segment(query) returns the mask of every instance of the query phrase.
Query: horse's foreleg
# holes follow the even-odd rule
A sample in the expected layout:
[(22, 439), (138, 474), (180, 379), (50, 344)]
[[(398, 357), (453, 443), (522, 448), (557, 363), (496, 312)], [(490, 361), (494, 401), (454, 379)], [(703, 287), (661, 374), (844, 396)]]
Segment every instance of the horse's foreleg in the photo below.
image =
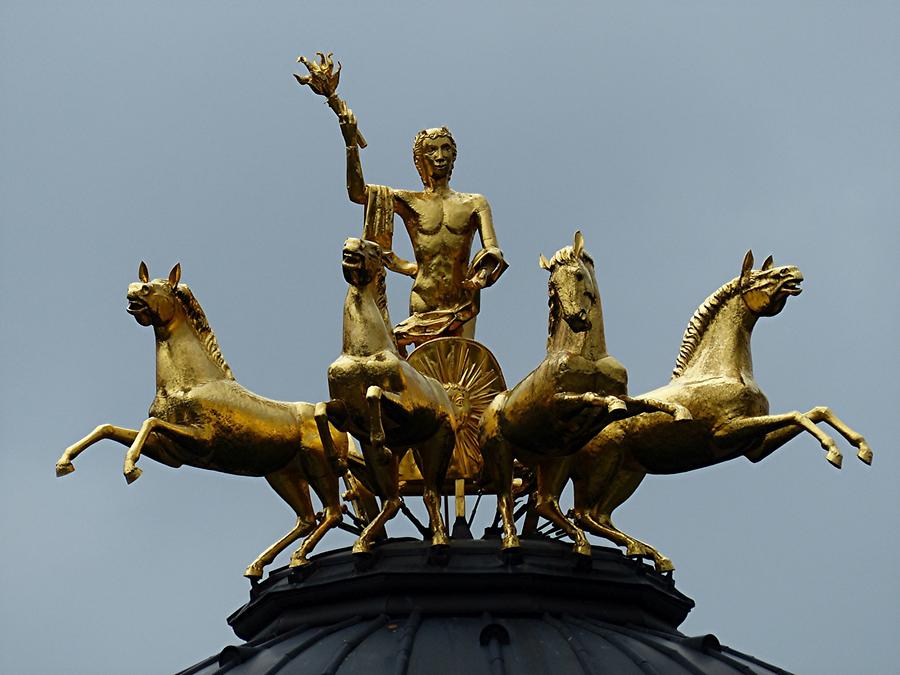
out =
[(667, 413), (673, 417), (675, 421), (688, 420), (692, 420), (692, 415), (688, 409), (684, 406), (676, 403), (665, 402), (650, 398), (634, 398), (626, 396), (621, 397), (630, 407), (630, 411), (636, 414), (646, 412), (656, 412), (658, 411)]
[(244, 576), (250, 578), (260, 578), (263, 573), (264, 567), (269, 564), (289, 545), (312, 530), (316, 524), (314, 509), (310, 499), (308, 485), (298, 470), (294, 468), (280, 470), (266, 476), (266, 480), (281, 498), (291, 506), (297, 517), (294, 527), (287, 533), (258, 556), (244, 571)]
[(185, 425), (178, 425), (155, 417), (151, 417), (145, 420), (126, 454), (123, 472), (128, 483), (132, 483), (139, 478), (142, 472), (135, 465), (140, 457), (141, 451), (150, 433), (159, 432), (178, 440), (187, 440), (202, 441), (207, 439), (207, 434), (197, 428)]
[(370, 445), (374, 453), (375, 461), (385, 465), (391, 458), (391, 451), (385, 447), (385, 434), (383, 424), (381, 404), (381, 399), (384, 392), (380, 387), (373, 385), (367, 388), (366, 399), (369, 411), (370, 432), (369, 437)]
[(717, 445), (728, 447), (740, 447), (756, 441), (761, 441), (762, 448), (744, 454), (753, 461), (759, 461), (773, 452), (804, 430), (814, 436), (826, 451), (826, 460), (837, 468), (841, 468), (842, 456), (833, 439), (818, 428), (810, 417), (797, 411), (793, 411), (784, 414), (742, 418), (723, 424), (714, 431), (713, 438)]
[(324, 402), (320, 402), (315, 405), (314, 418), (317, 428), (324, 455), (332, 469), (338, 475), (342, 475), (346, 473), (348, 469), (346, 454), (346, 446), (343, 453), (339, 452), (334, 443), (329, 422), (329, 417), (327, 413), (327, 404)]
[(627, 408), (624, 397), (612, 396), (613, 395), (606, 396), (593, 392), (580, 393), (564, 392), (560, 392), (553, 395), (554, 401), (571, 407), (576, 410), (587, 406), (604, 407), (609, 414), (620, 417), (626, 414)]
[[(873, 457), (872, 452), (862, 435), (855, 432), (841, 420), (827, 407), (816, 407), (807, 412), (804, 416), (814, 423), (825, 422), (835, 429), (852, 445), (858, 449), (857, 457), (867, 464), (871, 464)], [(753, 462), (760, 461), (804, 431), (805, 427), (790, 426), (786, 428), (776, 430), (767, 434), (762, 444), (757, 448), (745, 455)]]
[(574, 550), (577, 555), (591, 556), (591, 546), (582, 530), (571, 522), (563, 513), (559, 505), (558, 499), (570, 475), (571, 458), (564, 458), (551, 461), (544, 461), (537, 467), (537, 485), (535, 507), (535, 512), (559, 527), (574, 541)]
[(74, 444), (68, 447), (61, 456), (56, 465), (56, 474), (58, 478), (75, 471), (72, 461), (87, 447), (103, 439), (110, 439), (125, 445), (131, 445), (139, 431), (105, 424), (97, 427), (89, 434)]
[(856, 432), (848, 426), (834, 414), (830, 408), (822, 406), (813, 409), (807, 413), (807, 416), (815, 422), (822, 421), (828, 424), (841, 434), (850, 444), (858, 449), (857, 457), (870, 466), (873, 460), (873, 453), (866, 442), (864, 437)]

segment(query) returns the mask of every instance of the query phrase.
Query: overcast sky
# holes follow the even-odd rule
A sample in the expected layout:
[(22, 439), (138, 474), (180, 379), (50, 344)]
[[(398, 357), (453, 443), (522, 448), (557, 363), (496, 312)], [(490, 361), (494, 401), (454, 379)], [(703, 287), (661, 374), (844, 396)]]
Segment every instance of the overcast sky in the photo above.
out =
[[(698, 603), (681, 630), (690, 635), (713, 632), (726, 644), (801, 673), (886, 673), (900, 663), (898, 446), (897, 254), (900, 249), (900, 5), (888, 2), (655, 2), (582, 4), (454, 2), (435, 10), (413, 3), (29, 2), (5, 1), (0, 8), (0, 318), (0, 526), (0, 671), (11, 673), (159, 673), (179, 670), (237, 641), (224, 619), (247, 600), (244, 566), (289, 527), (293, 516), (263, 481), (163, 466), (144, 458), (142, 479), (128, 487), (121, 474), (125, 448), (108, 440), (84, 452), (73, 475), (57, 481), (52, 467), (63, 449), (103, 421), (134, 428), (144, 419), (154, 392), (153, 334), (125, 313), (124, 293), (142, 259), (161, 277), (179, 260), (239, 381), (265, 397), (315, 401), (327, 397), (326, 367), (339, 354), (343, 282), (339, 270), (341, 242), (361, 231), (361, 210), (345, 198), (342, 140), (332, 111), (292, 80), (296, 55), (332, 49), (345, 66), (340, 86), (369, 142), (362, 161), (368, 182), (415, 188), (411, 139), (421, 127), (449, 125), (460, 145), (453, 187), (487, 195), (510, 270), (483, 297), (477, 337), (495, 352), (510, 383), (517, 382), (543, 358), (546, 332), (546, 277), (536, 260), (569, 243), (579, 227), (597, 263), (609, 351), (628, 367), (632, 394), (666, 383), (687, 321), (703, 298), (738, 273), (745, 250), (802, 268), (805, 290), (777, 318), (760, 320), (753, 341), (755, 371), (775, 413), (827, 404), (871, 441), (876, 463), (866, 468), (843, 439), (844, 470), (831, 469), (812, 436), (802, 435), (760, 465), (740, 460), (688, 475), (650, 478), (617, 514), (620, 527), (658, 547), (675, 561), (677, 587)], [(405, 317), (408, 279), (391, 278), (392, 316)], [(321, 548), (346, 546), (350, 537), (328, 534)]]

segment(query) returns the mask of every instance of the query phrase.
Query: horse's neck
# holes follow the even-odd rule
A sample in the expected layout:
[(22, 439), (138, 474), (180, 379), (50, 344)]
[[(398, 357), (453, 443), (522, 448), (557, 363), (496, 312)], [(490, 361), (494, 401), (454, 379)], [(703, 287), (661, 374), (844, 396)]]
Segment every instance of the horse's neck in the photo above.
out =
[(364, 356), (387, 350), (397, 353), (391, 333), (374, 298), (374, 283), (361, 288), (349, 285), (344, 307), (343, 338), (342, 352), (349, 355)]
[(588, 313), (591, 324), (590, 330), (579, 333), (572, 331), (568, 324), (560, 316), (555, 322), (553, 331), (548, 342), (548, 352), (567, 352), (579, 354), (587, 359), (596, 361), (606, 356), (605, 334), (601, 301), (599, 297)]
[(196, 385), (226, 378), (226, 374), (213, 359), (186, 317), (182, 314), (165, 327), (156, 327), (156, 369), (157, 389), (171, 390), (189, 388)]
[(753, 381), (753, 374), (750, 341), (756, 318), (747, 308), (739, 293), (725, 302), (710, 322), (686, 366), (682, 371), (680, 378), (701, 379), (720, 376), (727, 376), (747, 382)]

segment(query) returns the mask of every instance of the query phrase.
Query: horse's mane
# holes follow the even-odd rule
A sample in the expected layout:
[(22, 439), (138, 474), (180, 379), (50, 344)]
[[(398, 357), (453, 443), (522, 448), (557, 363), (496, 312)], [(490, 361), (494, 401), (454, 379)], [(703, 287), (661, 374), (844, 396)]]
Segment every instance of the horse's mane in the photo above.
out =
[(175, 296), (180, 302), (190, 322), (213, 361), (221, 368), (228, 379), (235, 379), (230, 367), (225, 360), (216, 339), (203, 310), (190, 289), (186, 284), (179, 283), (175, 288)]
[[(558, 299), (555, 293), (551, 290), (548, 301), (549, 309), (547, 350), (550, 351), (551, 343), (555, 329), (559, 321), (559, 315), (560, 311)], [(553, 256), (549, 262), (549, 270), (551, 277), (553, 273), (559, 266), (570, 263), (576, 263), (578, 259), (575, 254), (573, 246), (568, 246), (557, 251)], [(588, 265), (590, 274), (594, 275), (594, 263), (592, 258), (586, 250), (582, 249), (580, 259)]]
[(735, 296), (740, 289), (740, 278), (738, 277), (726, 283), (707, 298), (695, 312), (689, 322), (684, 334), (672, 375), (672, 379), (679, 377), (683, 372), (697, 348), (707, 328), (724, 302)]

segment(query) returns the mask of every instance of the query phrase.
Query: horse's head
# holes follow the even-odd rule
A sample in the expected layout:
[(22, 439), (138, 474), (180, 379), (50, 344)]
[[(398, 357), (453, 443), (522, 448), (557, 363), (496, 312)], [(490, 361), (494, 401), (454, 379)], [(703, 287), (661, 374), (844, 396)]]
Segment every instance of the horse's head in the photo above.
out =
[(739, 280), (740, 292), (744, 302), (750, 311), (759, 316), (774, 316), (783, 309), (789, 296), (798, 295), (802, 292), (800, 285), (804, 277), (796, 266), (774, 266), (772, 255), (767, 258), (759, 270), (753, 270), (753, 251), (748, 251), (744, 259)]
[(167, 279), (158, 279), (150, 280), (147, 265), (141, 261), (138, 273), (140, 281), (129, 285), (127, 293), (128, 304), (127, 309), (128, 313), (132, 315), (138, 323), (144, 326), (164, 326), (171, 322), (181, 305), (175, 293), (181, 274), (180, 262), (173, 267)]
[(345, 280), (350, 284), (359, 287), (364, 287), (373, 281), (384, 265), (384, 254), (382, 249), (377, 243), (367, 240), (356, 238), (348, 238), (344, 244), (342, 252), (342, 269)]
[(540, 259), (540, 266), (550, 272), (549, 284), (551, 333), (556, 321), (563, 319), (575, 333), (588, 331), (592, 326), (590, 315), (592, 308), (597, 304), (599, 297), (594, 274), (593, 262), (590, 256), (584, 249), (584, 238), (579, 230), (575, 235), (573, 245), (558, 250), (549, 261), (541, 254)]

